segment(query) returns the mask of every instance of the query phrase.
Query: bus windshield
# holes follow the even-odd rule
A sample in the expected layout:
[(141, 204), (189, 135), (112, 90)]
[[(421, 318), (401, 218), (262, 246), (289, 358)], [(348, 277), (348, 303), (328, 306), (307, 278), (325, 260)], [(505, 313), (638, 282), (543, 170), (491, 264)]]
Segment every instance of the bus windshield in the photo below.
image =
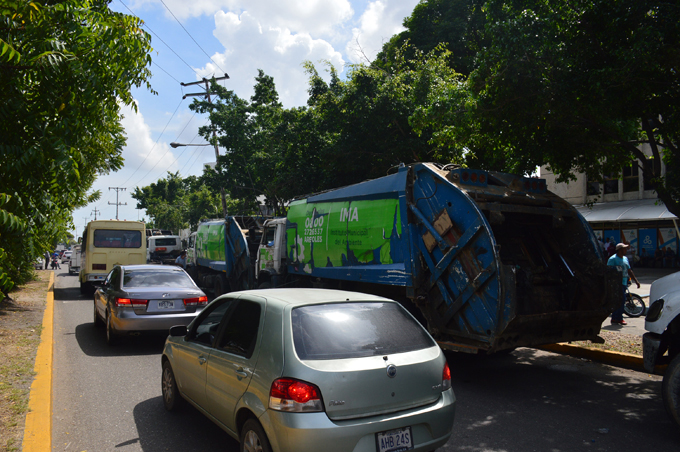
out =
[(95, 229), (93, 243), (96, 248), (139, 248), (142, 246), (141, 231), (126, 230)]

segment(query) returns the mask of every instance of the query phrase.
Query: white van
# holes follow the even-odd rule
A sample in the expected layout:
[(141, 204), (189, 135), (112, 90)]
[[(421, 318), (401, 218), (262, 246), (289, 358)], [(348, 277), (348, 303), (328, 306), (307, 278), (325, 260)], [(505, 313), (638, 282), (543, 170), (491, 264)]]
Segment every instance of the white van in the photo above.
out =
[(147, 262), (159, 262), (165, 264), (172, 264), (180, 254), (183, 248), (181, 239), (179, 236), (169, 235), (164, 236), (153, 236), (147, 237)]

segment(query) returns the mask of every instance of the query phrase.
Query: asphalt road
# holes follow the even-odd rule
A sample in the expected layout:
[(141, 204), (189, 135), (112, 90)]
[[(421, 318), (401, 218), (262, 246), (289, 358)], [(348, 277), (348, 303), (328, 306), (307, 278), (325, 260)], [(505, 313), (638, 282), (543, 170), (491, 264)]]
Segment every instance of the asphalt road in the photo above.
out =
[[(458, 355), (449, 357), (458, 404), (453, 436), (441, 451), (489, 452), (512, 451), (549, 451), (553, 452), (581, 450), (606, 451), (677, 450), (680, 443), (680, 430), (666, 415), (660, 398), (661, 378), (524, 347), (506, 356), (471, 358)], [(193, 408), (177, 414), (166, 412), (163, 407), (160, 387), (162, 339), (142, 337), (132, 338), (115, 347), (107, 347), (103, 330), (92, 326), (93, 306), (91, 298), (80, 296), (76, 277), (69, 276), (63, 268), (55, 277), (55, 306), (53, 396), (53, 451), (188, 451), (238, 451), (237, 443)]]

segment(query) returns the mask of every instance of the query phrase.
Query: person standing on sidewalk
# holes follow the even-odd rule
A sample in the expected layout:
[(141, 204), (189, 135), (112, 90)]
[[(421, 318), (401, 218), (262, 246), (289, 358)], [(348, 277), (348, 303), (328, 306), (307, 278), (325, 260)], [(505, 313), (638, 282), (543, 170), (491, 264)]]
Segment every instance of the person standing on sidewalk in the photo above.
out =
[(617, 243), (615, 250), (615, 254), (610, 257), (607, 262), (608, 266), (616, 267), (622, 270), (623, 275), (622, 279), (623, 287), (623, 296), (620, 307), (613, 312), (611, 318), (611, 324), (626, 325), (628, 324), (623, 319), (624, 305), (626, 298), (626, 290), (628, 286), (628, 278), (630, 277), (637, 284), (637, 288), (640, 289), (640, 284), (632, 270), (626, 255), (630, 246), (623, 243)]

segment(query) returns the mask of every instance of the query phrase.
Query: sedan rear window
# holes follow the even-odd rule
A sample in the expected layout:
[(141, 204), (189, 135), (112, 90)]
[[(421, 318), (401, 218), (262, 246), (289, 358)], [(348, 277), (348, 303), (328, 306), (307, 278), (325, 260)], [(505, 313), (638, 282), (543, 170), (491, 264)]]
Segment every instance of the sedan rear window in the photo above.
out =
[(294, 346), (299, 358), (303, 360), (322, 360), (352, 358), (400, 353), (424, 349), (436, 345), (421, 325), (416, 321), (397, 303), (362, 302), (358, 303), (339, 303), (298, 307), (291, 310)]
[(184, 272), (180, 270), (176, 271), (137, 270), (124, 270), (123, 286), (126, 288), (145, 287), (168, 287), (191, 288), (195, 288), (195, 285), (190, 277)]

